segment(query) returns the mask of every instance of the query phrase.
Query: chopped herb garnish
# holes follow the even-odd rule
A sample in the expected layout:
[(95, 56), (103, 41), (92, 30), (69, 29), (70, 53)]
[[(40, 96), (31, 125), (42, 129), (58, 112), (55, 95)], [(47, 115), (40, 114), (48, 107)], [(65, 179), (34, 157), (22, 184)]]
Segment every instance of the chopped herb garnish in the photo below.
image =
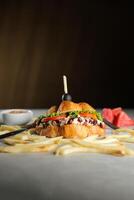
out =
[(44, 118), (57, 116), (61, 115), (61, 113), (56, 112), (58, 113), (54, 113), (48, 114), (40, 115), (38, 119), (43, 119)]
[[(101, 115), (102, 114), (96, 111), (84, 110), (80, 111), (73, 111), (65, 113), (68, 115), (66, 116), (71, 116), (73, 118), (77, 118), (80, 113), (88, 113), (95, 114), (96, 115), (98, 120), (103, 121), (103, 119)], [(40, 120), (44, 118), (51, 117), (53, 117), (63, 115), (63, 113), (61, 113), (57, 112), (56, 114), (56, 112), (54, 113), (48, 114), (40, 115), (38, 119)]]
[(103, 121), (103, 119), (101, 113), (97, 112), (96, 111), (96, 115), (98, 119), (98, 120)]
[(32, 130), (31, 131), (30, 129), (29, 134), (33, 135), (37, 135), (36, 131)]
[(70, 112), (67, 114), (73, 118), (77, 118), (80, 112), (78, 111), (73, 111), (71, 112)]

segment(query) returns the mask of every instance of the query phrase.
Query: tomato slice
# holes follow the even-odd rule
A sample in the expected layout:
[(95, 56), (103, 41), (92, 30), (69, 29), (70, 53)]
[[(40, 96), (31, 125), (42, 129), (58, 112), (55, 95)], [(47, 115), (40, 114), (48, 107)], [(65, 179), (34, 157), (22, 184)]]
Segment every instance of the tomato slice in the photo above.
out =
[(62, 115), (58, 116), (49, 117), (42, 119), (42, 122), (54, 121), (62, 119), (66, 118), (65, 117), (64, 115)]
[(80, 113), (79, 115), (83, 117), (88, 117), (86, 118), (90, 117), (89, 118), (97, 119), (97, 116), (95, 114), (89, 113)]

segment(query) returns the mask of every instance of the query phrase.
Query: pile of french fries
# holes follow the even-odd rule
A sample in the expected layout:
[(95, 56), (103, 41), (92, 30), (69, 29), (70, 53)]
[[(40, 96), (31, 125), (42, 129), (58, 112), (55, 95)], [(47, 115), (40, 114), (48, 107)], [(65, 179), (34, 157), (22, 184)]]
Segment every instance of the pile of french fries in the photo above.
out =
[[(46, 136), (33, 135), (29, 132), (31, 131), (26, 131), (15, 136), (9, 137), (3, 140), (3, 141), (5, 145), (1, 145), (0, 148), (0, 152), (3, 153), (16, 153), (43, 152), (47, 152), (52, 153), (56, 155), (67, 155), (75, 153), (97, 153), (108, 154), (118, 156), (123, 156), (127, 155), (130, 156), (134, 156), (134, 150), (131, 149), (127, 147), (126, 143), (134, 143), (134, 130), (128, 129), (118, 129), (112, 132), (114, 133), (105, 137), (91, 136), (82, 140), (78, 139), (65, 139), (61, 137), (50, 138), (44, 137)], [(20, 128), (19, 126), (8, 126), (4, 125), (6, 126), (0, 126), (0, 134), (3, 134), (10, 131), (16, 130)]]

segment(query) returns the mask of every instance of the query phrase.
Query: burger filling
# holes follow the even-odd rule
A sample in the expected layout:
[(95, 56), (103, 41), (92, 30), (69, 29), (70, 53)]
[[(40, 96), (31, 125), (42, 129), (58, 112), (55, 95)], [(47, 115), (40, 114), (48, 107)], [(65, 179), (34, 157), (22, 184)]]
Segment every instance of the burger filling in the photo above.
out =
[(76, 124), (88, 126), (95, 125), (101, 126), (99, 127), (103, 128), (104, 126), (103, 120), (100, 113), (96, 112), (92, 112), (92, 113), (88, 111), (72, 111), (74, 112), (60, 113), (54, 113), (47, 115), (42, 115), (38, 118), (36, 122), (36, 126), (40, 127), (55, 126), (63, 126), (69, 124)]

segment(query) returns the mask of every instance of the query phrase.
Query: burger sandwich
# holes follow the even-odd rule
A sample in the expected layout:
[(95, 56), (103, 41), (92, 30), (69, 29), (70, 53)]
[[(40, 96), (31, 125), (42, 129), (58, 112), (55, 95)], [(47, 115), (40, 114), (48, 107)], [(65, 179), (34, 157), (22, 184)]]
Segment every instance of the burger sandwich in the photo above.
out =
[(92, 135), (103, 136), (105, 135), (104, 126), (103, 120), (100, 113), (99, 113), (91, 106), (87, 103), (75, 103), (71, 101), (62, 101), (59, 107), (54, 106), (50, 108), (46, 114), (42, 115), (40, 115), (38, 119), (35, 122), (35, 128), (33, 129), (36, 134), (37, 134), (52, 138), (52, 137), (63, 136), (63, 138), (81, 138), (79, 139), (85, 138)]

